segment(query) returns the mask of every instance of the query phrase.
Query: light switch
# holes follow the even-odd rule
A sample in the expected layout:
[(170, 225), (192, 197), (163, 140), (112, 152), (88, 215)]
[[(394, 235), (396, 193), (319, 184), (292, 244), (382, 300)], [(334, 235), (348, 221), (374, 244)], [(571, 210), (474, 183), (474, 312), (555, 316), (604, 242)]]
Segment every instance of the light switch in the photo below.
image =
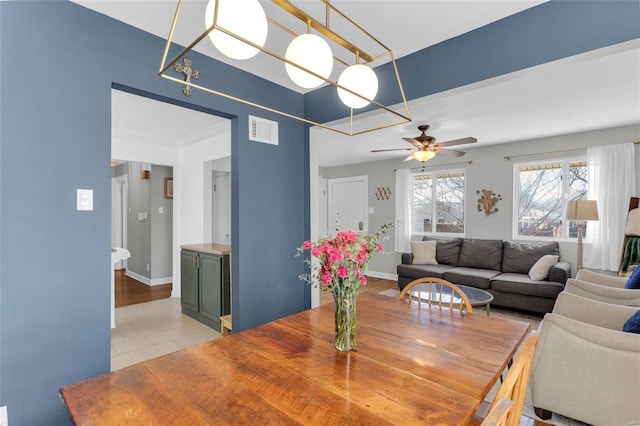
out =
[(159, 207), (158, 212), (159, 214), (163, 214), (163, 207)]
[(93, 211), (93, 190), (89, 189), (77, 189), (77, 211)]

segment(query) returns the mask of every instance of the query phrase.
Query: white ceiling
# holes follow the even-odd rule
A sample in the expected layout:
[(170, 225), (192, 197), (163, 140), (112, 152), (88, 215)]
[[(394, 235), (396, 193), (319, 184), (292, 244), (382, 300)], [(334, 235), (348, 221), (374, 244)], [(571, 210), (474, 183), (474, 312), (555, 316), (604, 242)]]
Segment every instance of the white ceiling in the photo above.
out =
[[(629, 42), (441, 93), (410, 102), (411, 112), (414, 122), (358, 136), (348, 137), (322, 129), (313, 132), (312, 138), (321, 140), (323, 145), (318, 163), (325, 167), (394, 158), (407, 157), (404, 151), (372, 154), (371, 149), (405, 148), (410, 146), (400, 138), (418, 136), (416, 126), (420, 123), (431, 124), (429, 133), (441, 141), (471, 136), (478, 138), (477, 146), (501, 143), (636, 123), (640, 123), (640, 40)], [(398, 58), (541, 3), (536, 1), (398, 1), (332, 0), (333, 4), (390, 48)], [(209, 127), (221, 119), (194, 112), (199, 118), (171, 118), (177, 116), (176, 107), (158, 103), (153, 108), (136, 105), (122, 106), (130, 111), (149, 111), (147, 120), (138, 113), (113, 114), (114, 130), (129, 133), (146, 133), (148, 139), (168, 142), (168, 137), (174, 133), (184, 135), (187, 128), (199, 132), (198, 126)], [(175, 9), (175, 1), (107, 1), (77, 0), (78, 3), (159, 36), (165, 38)], [(254, 59), (240, 63), (226, 58), (215, 51), (206, 39), (197, 46), (203, 53), (295, 90), (278, 63), (272, 60), (261, 61), (259, 55)], [(177, 28), (174, 41), (187, 45), (204, 29), (203, 14), (206, 1), (187, 1), (183, 7), (181, 18), (199, 24)], [(318, 1), (305, 0), (293, 2), (305, 10), (318, 5)], [(268, 14), (273, 5), (262, 2)], [(175, 123), (176, 130), (168, 130), (169, 123)], [(460, 146), (464, 150), (474, 146)]]

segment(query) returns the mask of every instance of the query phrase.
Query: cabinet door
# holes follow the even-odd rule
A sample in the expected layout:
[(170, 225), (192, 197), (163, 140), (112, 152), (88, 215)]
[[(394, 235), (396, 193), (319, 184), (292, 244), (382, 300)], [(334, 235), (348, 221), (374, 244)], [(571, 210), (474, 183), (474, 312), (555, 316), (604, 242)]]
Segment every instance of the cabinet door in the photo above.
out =
[(183, 307), (198, 312), (198, 269), (196, 266), (196, 259), (199, 253), (187, 250), (181, 250), (181, 303)]
[(200, 313), (203, 317), (207, 318), (217, 324), (219, 330), (219, 319), (221, 315), (221, 287), (222, 265), (222, 257), (209, 254), (200, 253)]

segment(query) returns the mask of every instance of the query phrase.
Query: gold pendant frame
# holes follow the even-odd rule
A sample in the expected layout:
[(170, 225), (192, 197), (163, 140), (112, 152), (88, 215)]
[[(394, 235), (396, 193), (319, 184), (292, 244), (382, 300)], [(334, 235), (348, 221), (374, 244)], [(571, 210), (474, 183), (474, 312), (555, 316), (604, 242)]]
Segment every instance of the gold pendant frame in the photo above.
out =
[[(411, 116), (394, 57), (393, 52), (332, 5), (329, 0), (319, 0), (325, 6), (325, 25), (286, 0), (272, 0), (272, 2), (290, 15), (305, 23), (309, 32), (311, 28), (324, 36), (349, 55), (355, 58), (354, 62), (340, 58), (334, 50), (334, 65), (338, 63), (346, 66), (357, 63), (363, 63), (372, 66), (377, 61), (388, 59), (392, 64), (398, 91), (402, 101), (397, 111), (374, 100), (362, 96), (332, 80), (288, 60), (282, 55), (264, 47), (257, 45), (222, 27), (217, 24), (217, 13), (218, 7), (216, 3), (213, 25), (208, 28), (176, 56), (167, 63), (167, 59), (176, 26), (179, 20), (183, 0), (179, 0), (167, 39), (158, 75), (183, 86), (189, 86), (219, 96), (303, 122), (349, 136), (357, 135), (390, 127), (411, 121)], [(367, 114), (381, 112), (390, 117), (390, 122), (363, 129), (354, 129), (354, 109), (346, 107), (349, 111), (348, 123), (337, 119), (338, 124), (333, 125), (321, 123), (226, 93), (219, 89), (210, 88), (192, 81), (188, 82), (167, 73), (214, 29), (218, 30), (259, 50), (265, 54), (296, 67), (336, 87), (368, 101), (378, 109), (365, 109)], [(329, 22), (332, 16), (337, 17), (344, 23), (358, 30), (360, 35), (382, 53), (367, 53), (329, 28)], [(300, 35), (276, 19), (266, 16), (269, 24), (294, 38)]]

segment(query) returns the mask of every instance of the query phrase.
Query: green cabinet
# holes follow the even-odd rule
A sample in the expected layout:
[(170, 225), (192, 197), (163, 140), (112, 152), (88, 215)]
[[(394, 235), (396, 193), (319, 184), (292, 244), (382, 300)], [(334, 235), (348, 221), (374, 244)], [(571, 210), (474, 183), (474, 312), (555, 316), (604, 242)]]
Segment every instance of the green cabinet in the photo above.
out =
[(220, 317), (230, 313), (230, 290), (229, 267), (229, 255), (221, 255), (182, 249), (181, 254), (181, 301), (183, 313), (219, 331), (221, 330)]

